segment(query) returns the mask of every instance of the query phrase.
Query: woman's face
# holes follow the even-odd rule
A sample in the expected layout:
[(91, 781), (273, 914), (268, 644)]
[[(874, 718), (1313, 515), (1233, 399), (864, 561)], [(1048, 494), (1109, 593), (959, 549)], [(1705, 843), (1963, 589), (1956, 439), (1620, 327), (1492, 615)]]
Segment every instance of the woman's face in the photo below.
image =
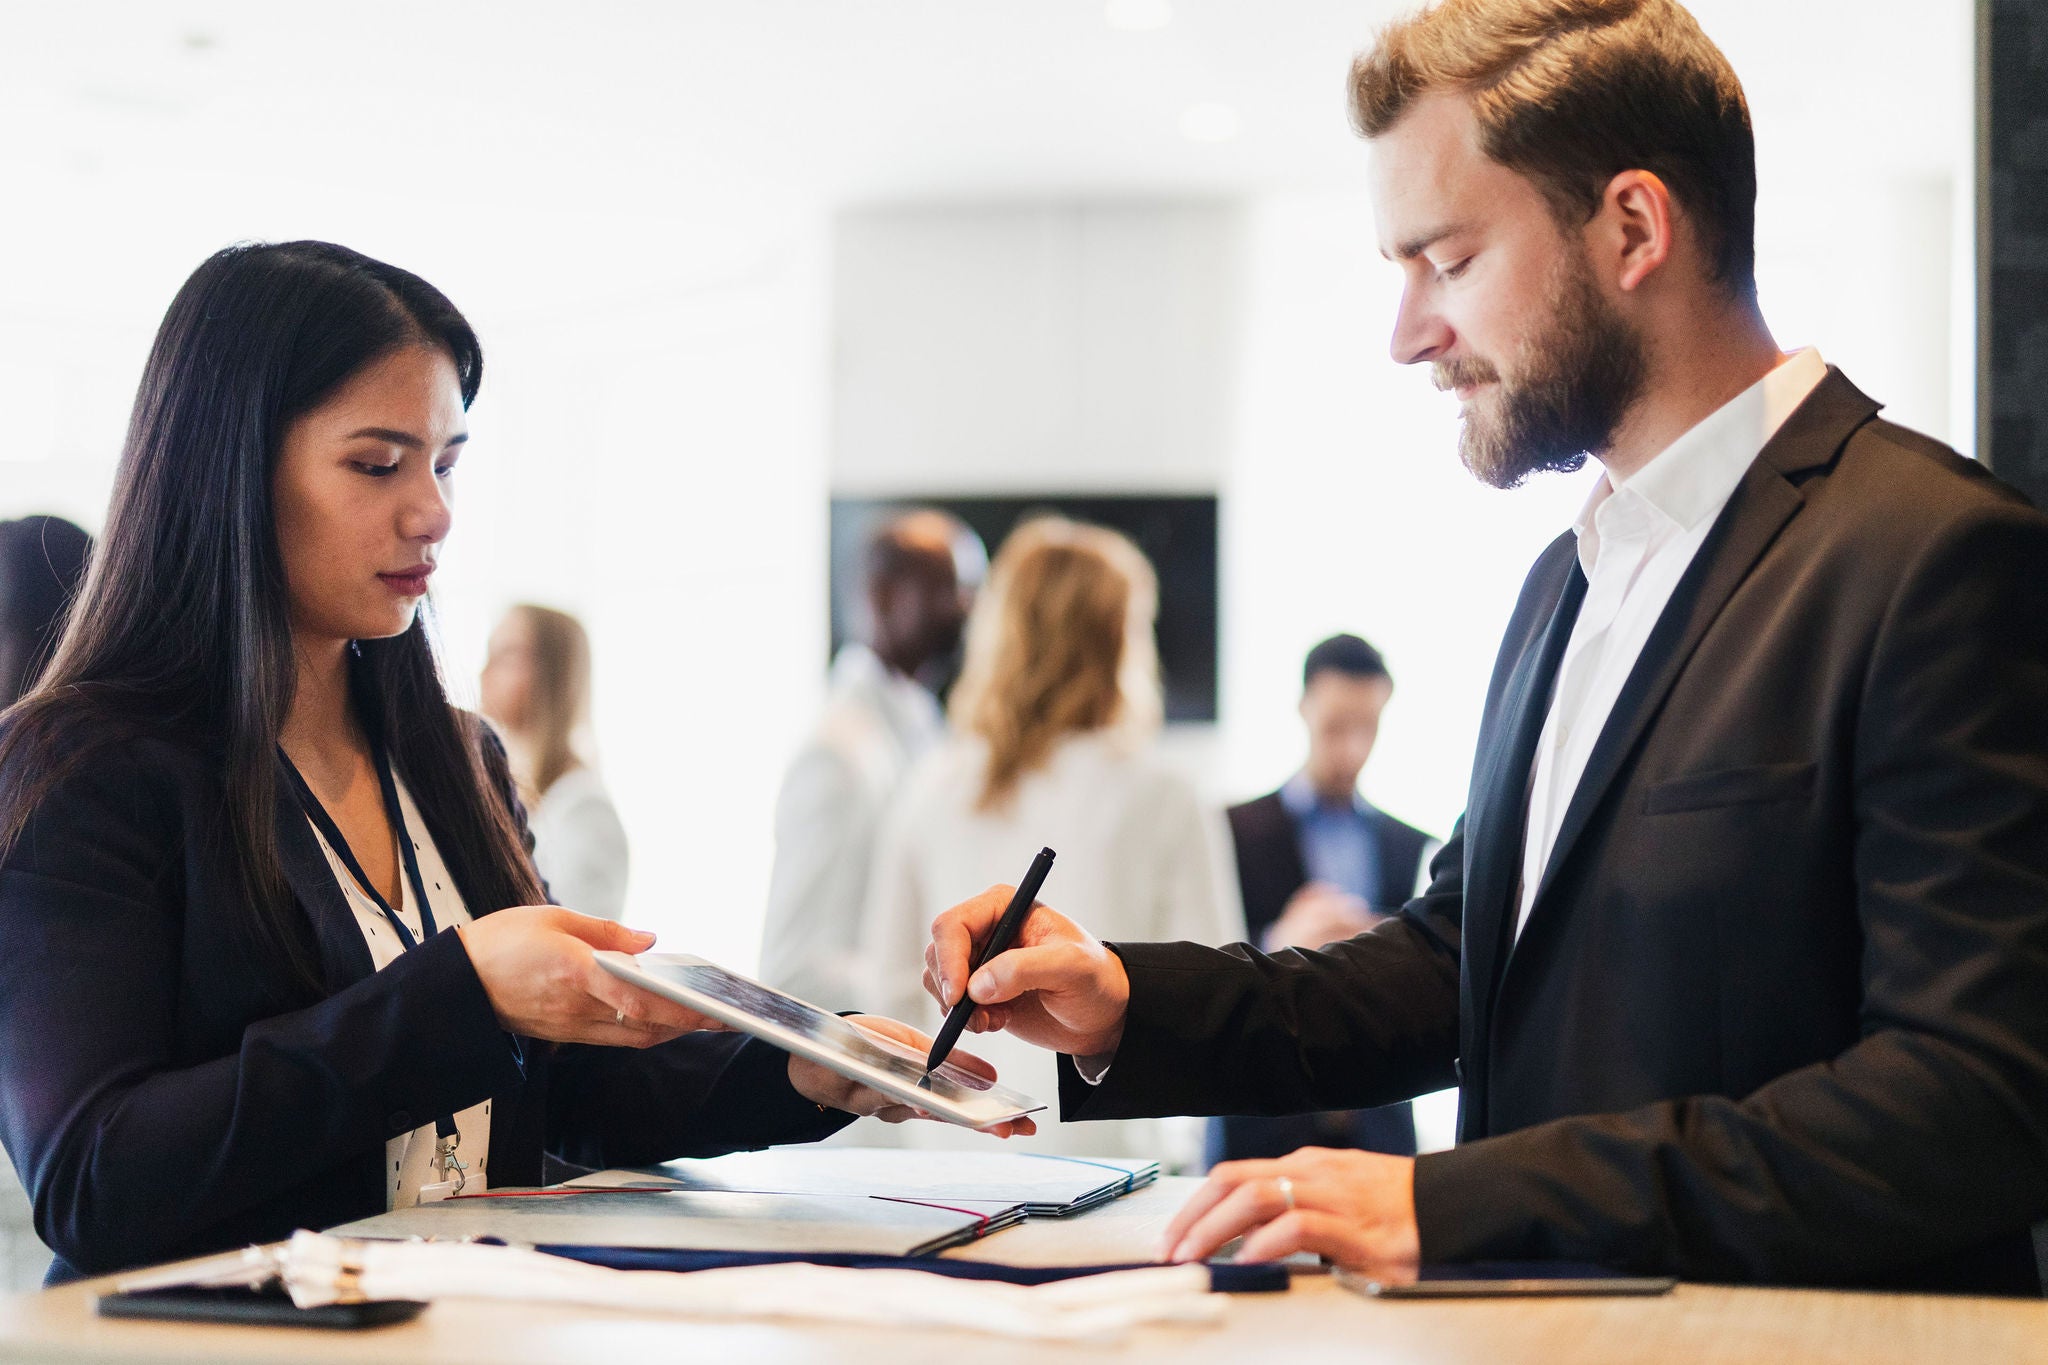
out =
[(492, 633), (480, 681), (480, 701), (482, 713), (507, 731), (521, 732), (528, 728), (534, 679), (534, 642), (532, 625), (524, 612), (514, 611), (507, 614)]
[(442, 350), (422, 345), (395, 351), (348, 380), (332, 397), (288, 426), (274, 477), (273, 495), (278, 544), (287, 580), (295, 634), (303, 641), (339, 641), (396, 636), (409, 628), (452, 522), (452, 473), (468, 428), (455, 365)]

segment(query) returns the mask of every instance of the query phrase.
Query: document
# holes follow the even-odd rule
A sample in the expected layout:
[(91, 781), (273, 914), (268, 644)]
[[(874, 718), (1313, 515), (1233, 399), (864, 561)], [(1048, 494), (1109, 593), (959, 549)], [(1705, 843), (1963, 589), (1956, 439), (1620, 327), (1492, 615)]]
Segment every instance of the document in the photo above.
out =
[(655, 1167), (598, 1173), (569, 1183), (567, 1188), (611, 1188), (671, 1185), (676, 1188), (791, 1194), (860, 1194), (950, 1204), (985, 1200), (1019, 1206), (1030, 1217), (1066, 1217), (1149, 1185), (1159, 1174), (1158, 1162), (1114, 1157), (1081, 1158), (1020, 1152), (918, 1151), (805, 1145), (733, 1153), (719, 1158), (680, 1160)]
[(329, 1230), (337, 1236), (392, 1240), (420, 1237), (448, 1241), (491, 1237), (516, 1245), (598, 1246), (647, 1249), (841, 1254), (908, 1257), (931, 1255), (1023, 1220), (1021, 1207), (998, 1200), (954, 1201), (950, 1206), (853, 1194), (792, 1194), (680, 1189), (648, 1192), (555, 1188), (543, 1191), (496, 1190), (482, 1196), (451, 1198), (379, 1215)]

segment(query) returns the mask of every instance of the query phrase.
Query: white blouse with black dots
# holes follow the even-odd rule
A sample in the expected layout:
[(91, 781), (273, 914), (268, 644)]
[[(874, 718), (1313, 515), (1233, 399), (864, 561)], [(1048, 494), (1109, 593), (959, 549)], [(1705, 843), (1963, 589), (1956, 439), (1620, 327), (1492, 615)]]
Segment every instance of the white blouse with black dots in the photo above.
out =
[[(446, 932), (472, 918), (403, 780), (395, 780), (400, 805), (439, 932)], [(431, 1122), (387, 1141), (385, 1168), (388, 1209), (404, 1209), (418, 1204), (421, 1188), (445, 1178), (436, 1168), (437, 1133)], [(316, 825), (314, 834), (362, 930), (376, 969), (383, 969), (405, 950), (375, 901), (363, 891)], [(456, 1154), (467, 1166), (463, 1194), (476, 1194), (488, 1188), (487, 1164), (491, 1104), (488, 1100), (454, 1115), (459, 1136)], [(408, 876), (400, 875), (401, 900), (394, 908), (417, 941), (423, 927)]]

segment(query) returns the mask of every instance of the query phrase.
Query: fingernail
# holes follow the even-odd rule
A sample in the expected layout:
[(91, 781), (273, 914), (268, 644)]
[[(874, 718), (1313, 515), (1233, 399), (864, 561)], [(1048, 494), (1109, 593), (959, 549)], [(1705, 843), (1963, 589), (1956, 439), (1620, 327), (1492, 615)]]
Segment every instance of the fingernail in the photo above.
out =
[(949, 980), (942, 975), (939, 979), (940, 993), (941, 998), (950, 1004), (955, 1002)]
[(991, 979), (986, 972), (980, 972), (971, 977), (968, 986), (968, 993), (978, 999), (990, 989), (992, 984)]

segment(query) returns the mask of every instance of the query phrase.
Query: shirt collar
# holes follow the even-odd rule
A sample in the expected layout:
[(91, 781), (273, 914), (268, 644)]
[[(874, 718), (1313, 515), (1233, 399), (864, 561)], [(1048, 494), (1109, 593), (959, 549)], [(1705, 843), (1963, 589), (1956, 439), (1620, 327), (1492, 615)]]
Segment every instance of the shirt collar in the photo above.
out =
[(1589, 575), (1597, 558), (1600, 532), (1601, 509), (1622, 494), (1631, 515), (1663, 520), (1685, 533), (1720, 511), (1762, 449), (1787, 418), (1825, 377), (1827, 367), (1815, 347), (1793, 352), (1760, 379), (1693, 426), (1632, 475), (1617, 484), (1611, 475), (1601, 476), (1572, 525), (1578, 538), (1582, 567)]
[(832, 663), (829, 686), (834, 693), (865, 692), (873, 697), (899, 733), (918, 733), (941, 726), (942, 719), (936, 699), (916, 680), (894, 672), (864, 643), (850, 642), (842, 647)]
[[(1282, 805), (1295, 820), (1303, 819), (1318, 809), (1328, 809), (1311, 783), (1305, 771), (1299, 771), (1284, 784), (1279, 793)], [(1355, 790), (1352, 795), (1351, 808), (1354, 813), (1364, 816), (1370, 807)]]

